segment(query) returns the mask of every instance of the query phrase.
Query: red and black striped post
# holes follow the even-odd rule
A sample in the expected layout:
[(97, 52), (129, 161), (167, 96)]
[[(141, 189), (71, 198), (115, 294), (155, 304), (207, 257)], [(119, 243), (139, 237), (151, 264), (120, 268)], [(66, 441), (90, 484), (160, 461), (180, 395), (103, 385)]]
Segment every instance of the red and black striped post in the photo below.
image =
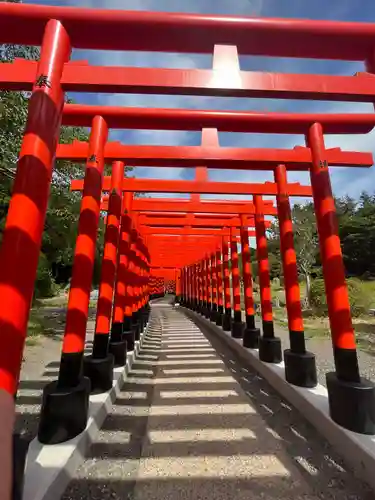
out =
[(222, 260), (222, 251), (220, 247), (216, 252), (216, 261), (217, 283), (217, 300), (218, 308), (216, 320), (216, 324), (222, 326), (224, 309), (223, 304), (223, 283)]
[(230, 331), (231, 329), (232, 316), (231, 295), (230, 277), (229, 262), (229, 248), (228, 239), (225, 235), (222, 238), (223, 271), (224, 289), (224, 312), (222, 326), (225, 331)]
[(197, 293), (197, 300), (196, 311), (200, 313), (201, 307), (202, 298), (201, 281), (200, 266), (200, 262), (197, 262), (195, 265), (196, 273)]
[[(132, 193), (125, 192), (123, 196), (122, 205), (122, 210), (119, 239), (117, 262), (117, 272), (116, 276), (114, 304), (112, 315), (111, 337), (110, 338), (109, 351), (113, 354), (116, 366), (123, 366), (126, 362), (126, 352), (134, 349), (134, 336), (132, 332), (130, 323), (131, 319), (131, 306), (127, 289), (129, 285), (128, 274), (128, 270), (130, 254), (130, 240), (131, 220), (128, 212), (130, 211), (132, 200)], [(128, 317), (130, 317), (128, 326)]]
[(208, 318), (210, 317), (211, 305), (211, 290), (210, 269), (210, 260), (208, 254), (205, 259), (205, 265), (206, 285), (206, 290), (207, 300), (205, 312), (205, 317)]
[[(59, 138), (64, 99), (64, 93), (60, 84), (65, 62), (69, 61), (71, 50), (69, 36), (63, 25), (58, 20), (49, 20), (45, 27), (37, 69), (28, 107), (28, 114), (16, 171), (12, 194), (2, 238), (0, 254), (0, 332), (2, 348), (0, 350), (0, 397), (1, 459), (1, 473), (0, 498), (9, 498), (12, 480), (12, 445), (19, 439), (11, 437), (13, 432), (15, 395), (17, 390), (29, 315), (31, 306), (49, 194), (57, 143)], [(13, 496), (17, 487), (17, 474), (14, 474)], [(13, 461), (18, 460), (14, 454)]]
[(217, 288), (217, 279), (216, 256), (216, 252), (211, 253), (211, 268), (212, 290), (212, 308), (210, 316), (211, 321), (216, 323), (218, 307), (217, 300), (218, 293)]
[(193, 292), (192, 308), (193, 310), (197, 310), (198, 296), (197, 279), (196, 268), (195, 264), (193, 264), (191, 265), (192, 275), (192, 294)]
[(188, 296), (188, 302), (187, 307), (190, 309), (192, 309), (192, 287), (191, 270), (191, 266), (187, 266), (187, 278)]
[(185, 269), (183, 266), (181, 269), (181, 299), (180, 303), (181, 305), (185, 305), (186, 302), (185, 297)]
[(181, 300), (181, 294), (182, 296), (181, 289), (181, 276), (182, 270), (178, 268), (177, 267), (175, 271), (176, 289), (176, 296), (175, 303), (180, 304)]
[(351, 318), (349, 298), (345, 278), (345, 272), (341, 250), (335, 205), (331, 187), (328, 164), (327, 160), (322, 127), (318, 122), (311, 126), (307, 135), (307, 143), (311, 150), (312, 162), (310, 174), (320, 246), (321, 257), (333, 346), (334, 361), (336, 371), (327, 373), (326, 377), (329, 399), (330, 413), (333, 420), (340, 425), (355, 432), (366, 434), (375, 434), (375, 387), (372, 382), (360, 377), (354, 331)]
[(112, 164), (111, 190), (108, 202), (108, 208), (107, 221), (104, 239), (104, 250), (101, 269), (101, 273), (94, 339), (93, 344), (92, 356), (88, 356), (84, 358), (84, 375), (90, 379), (92, 391), (104, 392), (110, 389), (113, 383), (113, 374), (114, 360), (113, 355), (108, 353), (111, 316), (117, 261), (117, 254), (119, 239), (119, 231), (121, 215), (122, 195), (122, 182), (124, 174), (124, 163), (117, 161)]
[(83, 358), (91, 288), (94, 264), (98, 225), (99, 221), (103, 173), (104, 167), (104, 148), (107, 140), (108, 130), (105, 120), (97, 115), (93, 120), (88, 147), (88, 153), (76, 244), (67, 311), (66, 323), (59, 374), (58, 380), (47, 385), (44, 390), (38, 437), (41, 442), (51, 444), (65, 441), (74, 437), (84, 430), (87, 421), (90, 380), (82, 375)]
[(133, 225), (130, 234), (130, 242), (129, 273), (129, 281), (131, 284), (127, 289), (131, 298), (132, 315), (131, 316), (131, 328), (133, 331), (135, 341), (140, 341), (141, 327), (142, 327), (138, 301), (139, 299), (139, 268), (137, 256), (137, 246), (138, 232)]
[(233, 318), (231, 328), (232, 337), (237, 338), (243, 338), (244, 328), (244, 323), (242, 322), (241, 305), (240, 285), (239, 264), (237, 241), (236, 236), (234, 232), (234, 228), (231, 227), (230, 234), (231, 262), (232, 283), (233, 303)]
[(271, 363), (278, 363), (282, 361), (281, 344), (281, 340), (274, 335), (274, 329), (272, 307), (272, 301), (270, 279), (268, 254), (266, 233), (264, 215), (263, 201), (261, 195), (254, 195), (255, 217), (255, 222), (257, 249), (258, 269), (261, 305), (263, 334), (259, 340), (259, 358), (263, 361)]
[(294, 248), (293, 227), (291, 210), (287, 186), (287, 173), (285, 165), (278, 165), (275, 169), (274, 174), (277, 185), (277, 203), (279, 224), (280, 240), (280, 247), (283, 267), (284, 283), (288, 321), (290, 345), (290, 349), (284, 350), (285, 372), (286, 380), (295, 385), (303, 387), (315, 387), (317, 384), (317, 374), (314, 354), (306, 351), (303, 323), (296, 253)]
[(207, 293), (206, 276), (205, 259), (201, 259), (201, 276), (202, 284), (203, 302), (201, 312), (202, 316), (206, 314), (207, 306)]
[(244, 291), (245, 314), (246, 314), (243, 344), (245, 347), (254, 349), (258, 347), (259, 343), (260, 329), (256, 328), (255, 319), (255, 315), (253, 293), (253, 285), (251, 263), (251, 256), (249, 243), (248, 226), (247, 217), (241, 213), (240, 218), (241, 226), (240, 230), (241, 246), (242, 268)]

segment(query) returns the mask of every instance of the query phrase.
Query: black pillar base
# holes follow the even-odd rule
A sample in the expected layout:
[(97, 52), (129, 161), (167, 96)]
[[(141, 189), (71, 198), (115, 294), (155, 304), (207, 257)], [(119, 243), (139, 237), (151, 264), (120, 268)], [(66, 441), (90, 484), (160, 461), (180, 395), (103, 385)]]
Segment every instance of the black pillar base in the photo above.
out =
[(226, 331), (231, 331), (231, 324), (232, 320), (231, 315), (231, 309), (225, 309), (225, 311), (223, 315), (222, 326), (223, 330)]
[(54, 381), (45, 386), (43, 396), (38, 433), (38, 438), (41, 443), (46, 444), (55, 444), (65, 442), (75, 437), (85, 430), (87, 422), (89, 403), (89, 398), (91, 387), (90, 380), (84, 376), (78, 385), (74, 387), (66, 388), (58, 386), (58, 382)]
[(245, 325), (242, 321), (242, 316), (241, 311), (234, 311), (234, 314), (231, 326), (231, 336), (234, 338), (243, 338)]
[(29, 444), (31, 438), (27, 439), (19, 434), (13, 434), (13, 451), (12, 456), (13, 466), (12, 489), (12, 493), (11, 500), (22, 500), (23, 495), (24, 477), (25, 468), (27, 452), (28, 452)]
[(234, 338), (243, 338), (245, 325), (244, 324), (242, 321), (237, 321), (233, 320), (231, 326), (231, 336)]
[(140, 334), (141, 332), (140, 327), (140, 323), (137, 321), (136, 323), (132, 323), (132, 330), (134, 334), (134, 337), (135, 341), (139, 341), (140, 339)]
[(90, 379), (91, 385), (91, 392), (100, 393), (105, 392), (111, 389), (113, 384), (114, 355), (108, 354), (106, 358), (97, 359), (91, 356), (85, 356), (83, 360), (83, 370), (84, 376)]
[(207, 305), (205, 311), (205, 316), (208, 320), (210, 318), (211, 312), (211, 303), (207, 303)]
[(127, 345), (126, 341), (123, 340), (118, 342), (112, 342), (112, 340), (109, 344), (109, 353), (113, 355), (114, 359), (114, 366), (116, 367), (125, 366), (127, 359)]
[(256, 349), (259, 347), (260, 329), (258, 328), (249, 328), (246, 326), (244, 331), (243, 340), (243, 346), (247, 348)]
[(223, 320), (223, 306), (220, 306), (219, 304), (218, 309), (216, 316), (216, 325), (221, 326), (222, 326)]
[(112, 323), (111, 331), (110, 342), (119, 342), (122, 340), (123, 328), (123, 323), (118, 322), (116, 323)]
[(326, 373), (326, 380), (328, 393), (330, 414), (332, 420), (341, 426), (349, 430), (362, 434), (371, 435), (375, 434), (375, 385), (372, 381), (362, 378), (360, 382), (349, 382), (338, 379), (335, 372)]
[(213, 304), (213, 306), (210, 312), (210, 321), (216, 323), (217, 317), (217, 305), (215, 304)]
[(259, 338), (259, 360), (269, 363), (281, 363), (282, 359), (281, 339), (276, 337), (263, 337), (265, 336)]
[(317, 385), (317, 374), (315, 356), (313, 353), (307, 351), (304, 353), (297, 353), (293, 352), (289, 349), (284, 350), (285, 374), (286, 380), (291, 384), (301, 387), (312, 388)]
[(134, 351), (135, 347), (135, 339), (133, 330), (123, 331), (123, 341), (126, 341), (126, 351), (129, 352)]

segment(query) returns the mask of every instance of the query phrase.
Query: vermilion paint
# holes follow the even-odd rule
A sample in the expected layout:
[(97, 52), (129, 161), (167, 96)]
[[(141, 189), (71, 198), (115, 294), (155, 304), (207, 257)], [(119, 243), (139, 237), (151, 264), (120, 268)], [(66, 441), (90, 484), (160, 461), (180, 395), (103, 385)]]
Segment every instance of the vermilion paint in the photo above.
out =
[[(15, 178), (0, 250), (0, 322), (1, 342), (6, 348), (0, 349), (0, 388), (13, 395), (17, 389), (29, 314), (32, 299), (49, 193), (56, 148), (58, 142), (64, 97), (60, 84), (64, 66), (70, 56), (70, 46), (69, 37), (61, 22), (50, 19), (43, 28), (44, 32), (39, 62), (35, 68), (33, 76), (34, 82), (28, 108), (28, 115)], [(40, 78), (44, 75), (49, 85), (40, 85)]]
[(93, 121), (89, 141), (89, 153), (86, 168), (83, 194), (81, 204), (71, 282), (68, 303), (65, 330), (59, 376), (59, 384), (75, 385), (81, 376), (80, 367), (84, 350), (86, 330), (96, 246), (97, 234), (100, 212), (100, 204), (104, 166), (103, 153), (108, 134), (107, 124), (102, 117), (96, 116)]
[(327, 157), (325, 148), (322, 128), (320, 124), (316, 123), (311, 126), (307, 138), (307, 142), (311, 149), (312, 159), (310, 174), (320, 245), (320, 249), (331, 330), (334, 349), (334, 354), (337, 376), (342, 379), (356, 382), (360, 380), (354, 331), (351, 318), (349, 298), (345, 278), (345, 274), (340, 243), (335, 205), (331, 187)]
[(257, 250), (258, 270), (262, 318), (263, 323), (272, 323), (273, 319), (272, 308), (272, 302), (270, 281), (269, 266), (267, 243), (263, 206), (263, 201), (261, 195), (254, 195), (254, 204), (256, 209), (255, 222)]

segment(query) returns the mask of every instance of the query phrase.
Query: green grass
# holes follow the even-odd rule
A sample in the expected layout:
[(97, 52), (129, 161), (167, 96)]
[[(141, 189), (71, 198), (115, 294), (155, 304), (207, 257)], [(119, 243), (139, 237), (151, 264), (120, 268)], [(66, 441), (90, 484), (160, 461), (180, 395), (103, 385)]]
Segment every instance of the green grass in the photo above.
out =
[(27, 332), (26, 345), (36, 345), (41, 337), (47, 335), (52, 335), (55, 333), (53, 328), (51, 328), (50, 324), (45, 320), (41, 311), (39, 308), (33, 308), (30, 313)]

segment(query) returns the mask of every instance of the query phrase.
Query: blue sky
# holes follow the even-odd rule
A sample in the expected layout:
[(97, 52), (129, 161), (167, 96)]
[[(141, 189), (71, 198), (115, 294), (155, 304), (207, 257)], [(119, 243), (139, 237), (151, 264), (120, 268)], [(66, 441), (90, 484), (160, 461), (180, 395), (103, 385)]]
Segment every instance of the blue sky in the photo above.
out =
[[(375, 22), (375, 0), (369, 0), (244, 0), (47, 0), (27, 1), (23, 3), (31, 3), (113, 9), (173, 11), (252, 16), (340, 20)], [(71, 94), (77, 102), (111, 105), (189, 108), (281, 111), (300, 112), (373, 112), (373, 104), (361, 103), (340, 103), (308, 101), (198, 97), (125, 95), (111, 94)], [(192, 68), (211, 68), (212, 57), (208, 55), (184, 54), (154, 54), (134, 52), (91, 51), (75, 50), (72, 59), (88, 60), (91, 64), (129, 66)], [(357, 71), (363, 71), (363, 64), (358, 62), (323, 61), (280, 58), (250, 57), (240, 57), (241, 69), (291, 73), (315, 73), (341, 75), (351, 75)], [(127, 143), (137, 144), (196, 145), (200, 143), (200, 134), (191, 132), (149, 131), (113, 131), (110, 138)], [(358, 196), (363, 189), (374, 193), (375, 168), (361, 170), (333, 168), (331, 174), (335, 195)], [(294, 136), (255, 134), (238, 134), (220, 133), (221, 146), (290, 148), (297, 144), (304, 144), (303, 136)], [(361, 136), (327, 136), (326, 147), (340, 147), (347, 149), (375, 152), (375, 132)], [(209, 179), (247, 182), (272, 180), (272, 173), (211, 170)], [(194, 174), (192, 169), (177, 168), (136, 168), (136, 176), (142, 177), (191, 179)], [(289, 181), (308, 182), (308, 174), (289, 174)]]

